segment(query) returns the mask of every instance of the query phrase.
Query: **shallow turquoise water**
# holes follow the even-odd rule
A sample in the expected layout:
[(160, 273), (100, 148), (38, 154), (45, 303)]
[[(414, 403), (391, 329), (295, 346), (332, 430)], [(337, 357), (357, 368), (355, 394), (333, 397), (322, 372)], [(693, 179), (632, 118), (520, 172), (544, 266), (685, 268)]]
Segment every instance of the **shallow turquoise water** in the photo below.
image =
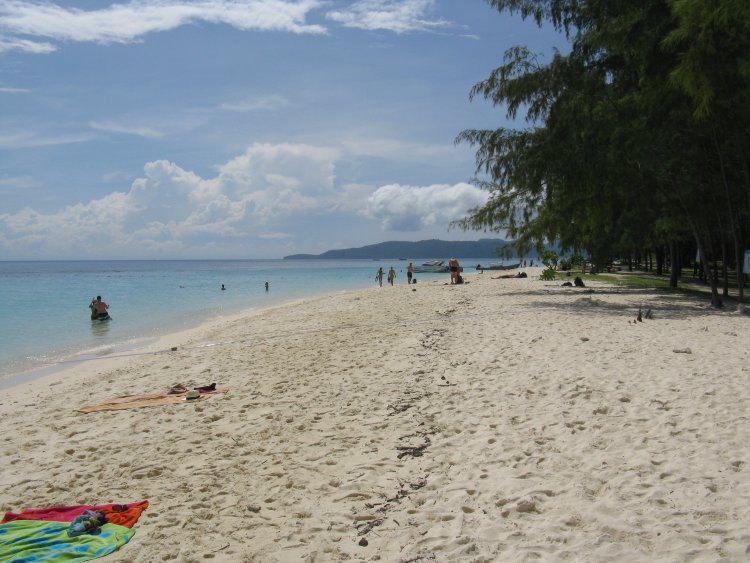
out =
[[(76, 261), (0, 262), (0, 383), (20, 373), (78, 357), (82, 354), (101, 355), (120, 349), (137, 347), (164, 334), (193, 327), (207, 320), (243, 310), (268, 307), (303, 298), (373, 286), (375, 271), (382, 266), (386, 272), (391, 265), (398, 271), (396, 284), (406, 283), (406, 261), (338, 260), (182, 260), (178, 261)], [(88, 305), (97, 294), (110, 305), (111, 322), (90, 321)], [(423, 280), (442, 278), (448, 274), (417, 274)], [(492, 260), (461, 260), (469, 265)], [(263, 286), (267, 280), (270, 286), (267, 292)]]

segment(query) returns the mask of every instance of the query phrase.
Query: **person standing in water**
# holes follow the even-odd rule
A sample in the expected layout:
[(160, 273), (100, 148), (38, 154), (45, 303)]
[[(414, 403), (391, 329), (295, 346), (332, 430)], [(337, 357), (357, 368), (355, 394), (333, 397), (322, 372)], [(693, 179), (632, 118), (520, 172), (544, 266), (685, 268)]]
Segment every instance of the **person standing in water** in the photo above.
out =
[(375, 277), (376, 281), (378, 282), (380, 287), (382, 287), (382, 283), (384, 274), (382, 267), (380, 267)]
[(388, 272), (387, 277), (388, 283), (393, 286), (396, 275), (395, 269), (391, 266)]
[(269, 288), (269, 282), (267, 281), (265, 281), (265, 291), (268, 292)]
[(412, 262), (409, 262), (407, 269), (407, 284), (411, 284), (412, 282), (414, 268)]
[(108, 304), (102, 301), (101, 296), (97, 296), (95, 300), (92, 300), (89, 306), (91, 310), (91, 320), (101, 319), (105, 319), (109, 317), (108, 310)]

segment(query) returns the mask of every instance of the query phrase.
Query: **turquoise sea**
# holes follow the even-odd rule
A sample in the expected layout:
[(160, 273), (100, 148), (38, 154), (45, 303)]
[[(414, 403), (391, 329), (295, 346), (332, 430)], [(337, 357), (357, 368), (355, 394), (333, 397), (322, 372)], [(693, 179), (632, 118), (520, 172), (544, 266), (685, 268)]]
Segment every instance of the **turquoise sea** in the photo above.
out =
[[(237, 260), (53, 261), (0, 261), (0, 387), (9, 385), (22, 374), (133, 349), (146, 345), (162, 335), (194, 327), (208, 320), (245, 310), (264, 308), (304, 298), (374, 286), (376, 269), (394, 267), (397, 272), (396, 284), (406, 284), (406, 261), (400, 260)], [(90, 321), (88, 304), (99, 294), (108, 305), (112, 321)], [(497, 258), (461, 259), (462, 264), (489, 263)], [(447, 278), (447, 274), (415, 274), (421, 280)], [(413, 259), (415, 266), (424, 260)]]

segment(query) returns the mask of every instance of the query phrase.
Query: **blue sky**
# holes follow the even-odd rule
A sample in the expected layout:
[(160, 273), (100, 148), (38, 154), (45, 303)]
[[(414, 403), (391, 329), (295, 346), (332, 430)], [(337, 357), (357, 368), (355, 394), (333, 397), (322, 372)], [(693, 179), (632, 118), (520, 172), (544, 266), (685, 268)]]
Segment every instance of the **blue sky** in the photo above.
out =
[(564, 40), (552, 31), (493, 10), (484, 0), (246, 0), (72, 1), (0, 0), (0, 259), (137, 258), (275, 258), (294, 253), (315, 253), (391, 240), (474, 240), (487, 234), (448, 229), (448, 224), (487, 199), (487, 194), (469, 183), (475, 172), (472, 148), (452, 143), (461, 129), (527, 125), (507, 122), (503, 111), (480, 99), (469, 101), (469, 89), (501, 64), (506, 48), (523, 44), (548, 57), (554, 47), (564, 50)]

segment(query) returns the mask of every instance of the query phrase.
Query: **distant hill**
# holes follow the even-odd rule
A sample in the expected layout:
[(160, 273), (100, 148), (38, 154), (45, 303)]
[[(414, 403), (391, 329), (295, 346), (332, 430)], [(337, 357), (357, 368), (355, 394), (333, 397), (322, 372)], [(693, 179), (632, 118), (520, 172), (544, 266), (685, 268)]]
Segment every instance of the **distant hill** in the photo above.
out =
[(284, 257), (285, 260), (300, 259), (395, 259), (399, 258), (416, 259), (447, 259), (453, 256), (459, 259), (464, 258), (489, 258), (497, 256), (497, 250), (509, 243), (503, 239), (481, 239), (477, 241), (446, 241), (434, 239), (415, 242), (401, 241), (391, 241), (355, 248), (331, 250), (318, 255), (306, 254), (297, 254)]

